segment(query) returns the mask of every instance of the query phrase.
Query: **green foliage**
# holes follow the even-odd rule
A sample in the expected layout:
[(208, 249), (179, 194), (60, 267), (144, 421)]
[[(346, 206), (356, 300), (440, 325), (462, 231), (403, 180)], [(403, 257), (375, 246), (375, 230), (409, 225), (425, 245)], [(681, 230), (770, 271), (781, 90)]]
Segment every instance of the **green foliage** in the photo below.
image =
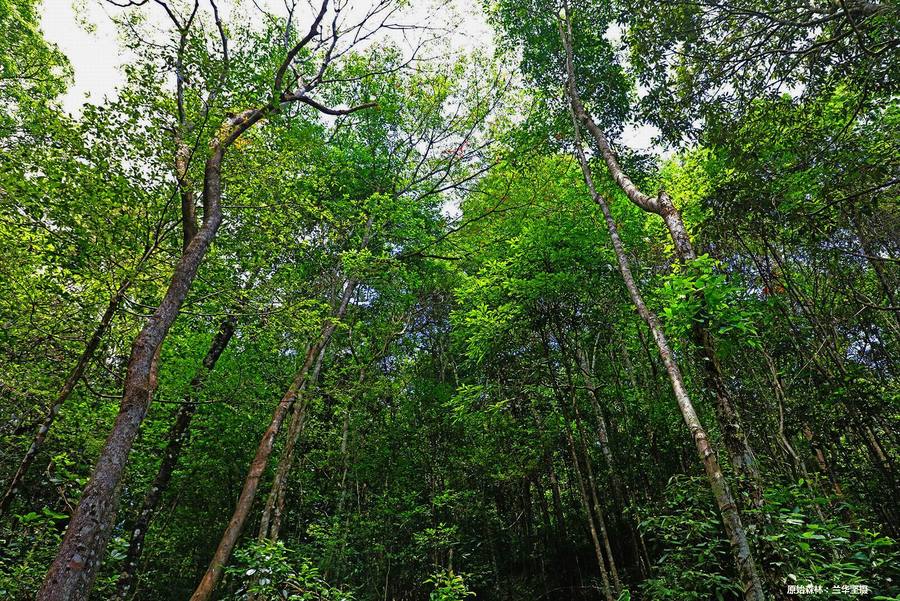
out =
[(716, 261), (704, 253), (686, 265), (676, 264), (665, 279), (660, 294), (667, 330), (680, 337), (687, 336), (696, 325), (701, 324), (721, 337), (738, 337), (742, 342), (753, 345), (759, 344), (755, 337), (754, 320), (757, 316), (754, 307), (741, 302), (742, 287), (729, 281)]
[(300, 557), (280, 541), (252, 541), (235, 552), (235, 565), (227, 567), (227, 571), (239, 587), (233, 599), (255, 599), (262, 601), (288, 600), (293, 601), (353, 601), (353, 595), (334, 587), (323, 580), (318, 570), (308, 558)]
[(61, 540), (66, 516), (44, 506), (40, 511), (30, 511), (24, 514), (14, 516), (11, 525), (0, 527), (0, 543), (4, 551), (0, 555), (0, 596), (11, 599), (22, 598), (21, 591), (36, 590), (43, 578), (47, 563), (52, 560), (52, 552)]
[(467, 588), (463, 575), (456, 573), (451, 570), (442, 570), (437, 572), (425, 581), (428, 584), (433, 584), (435, 589), (430, 592), (429, 601), (463, 601), (468, 597), (476, 595)]
[(664, 600), (686, 599), (691, 600), (726, 599), (741, 591), (731, 572), (722, 569), (730, 564), (730, 551), (727, 541), (723, 539), (721, 522), (705, 483), (700, 478), (674, 477), (668, 483), (660, 506), (652, 510), (645, 508), (639, 526), (644, 535), (659, 545), (661, 551), (653, 568), (653, 575), (641, 587), (647, 598)]
[(67, 60), (57, 48), (45, 40), (39, 28), (41, 4), (40, 0), (1, 0), (0, 5), (0, 98), (6, 108), (0, 118), (0, 148), (6, 149), (11, 140), (27, 140), (29, 135), (39, 135), (39, 127), (41, 120), (51, 115), (57, 96), (64, 91), (71, 76), (71, 71)]
[[(196, 407), (180, 456), (145, 539), (133, 601), (185, 600), (208, 564), (272, 413), (327, 324), (335, 329), (301, 392), (304, 419), (285, 492), (280, 542), (258, 541), (255, 518), (284, 445), (284, 425), (262, 479), (251, 519), (218, 594), (223, 598), (264, 600), (437, 599), (598, 599), (604, 597), (588, 519), (602, 513), (623, 588), (619, 600), (731, 601), (740, 594), (731, 551), (654, 341), (625, 288), (604, 220), (574, 159), (558, 27), (562, 2), (547, 0), (483, 2), (501, 48), (499, 61), (479, 48), (468, 54), (430, 43), (409, 63), (405, 46), (367, 37), (357, 52), (337, 48), (314, 99), (335, 108), (377, 102), (373, 109), (326, 117), (305, 103), (283, 105), (229, 148), (222, 169), (224, 221), (162, 346), (156, 390), (120, 483), (117, 516), (92, 595), (112, 599), (136, 522), (182, 406)], [(799, 20), (813, 5), (828, 18), (800, 40), (793, 20), (767, 38), (757, 28), (770, 6), (757, 0), (678, 2), (570, 0), (577, 88), (632, 180), (651, 196), (665, 189), (682, 215), (699, 258), (680, 265), (663, 219), (629, 201), (594, 148), (590, 164), (599, 191), (609, 202), (638, 288), (663, 322), (694, 406), (737, 499), (768, 594), (782, 595), (787, 584), (866, 584), (878, 600), (898, 596), (897, 476), (900, 213), (897, 208), (898, 130), (894, 6), (846, 0), (844, 13), (825, 3), (791, 2), (782, 9)], [(229, 114), (272, 101), (272, 78), (288, 44), (301, 39), (308, 24), (298, 7), (292, 26), (244, 1), (222, 12), (230, 59), (225, 61), (211, 3), (201, 3), (183, 41), (152, 2), (116, 13), (129, 63), (116, 93), (67, 117), (57, 103), (71, 76), (66, 60), (39, 32), (41, 6), (30, 0), (0, 0), (0, 310), (0, 482), (7, 483), (118, 287), (129, 288), (0, 526), (0, 598), (33, 599), (116, 416), (131, 346), (169, 284), (182, 251), (179, 192), (190, 189), (202, 216), (204, 151)], [(763, 508), (748, 511), (749, 483), (734, 477), (724, 418), (703, 362), (687, 348), (702, 329), (709, 333), (728, 394), (766, 485)], [(651, 123), (676, 145), (666, 159), (630, 149), (621, 132)], [(232, 317), (236, 333), (211, 372), (200, 365), (224, 319)], [(302, 52), (287, 76), (309, 82), (329, 40)], [(195, 152), (180, 187), (172, 166), (179, 135)], [(795, 64), (780, 51), (804, 41), (824, 44)], [(341, 320), (334, 317), (349, 281), (357, 282)], [(780, 50), (764, 60), (740, 41)]]
[[(877, 531), (865, 516), (859, 515), (860, 507), (855, 507), (844, 500), (817, 494), (824, 482), (808, 482), (801, 479), (797, 482), (767, 491), (764, 513), (766, 521), (765, 533), (761, 535), (759, 545), (773, 556), (771, 564), (787, 583), (811, 584), (826, 584), (828, 591), (822, 598), (829, 598), (832, 585), (867, 585), (873, 595), (900, 595), (900, 569), (900, 547), (895, 540)], [(850, 520), (841, 519), (840, 514), (854, 517)]]
[[(822, 482), (801, 481), (766, 490), (764, 508), (746, 514), (757, 525), (753, 539), (756, 550), (763, 559), (764, 572), (776, 587), (785, 590), (788, 584), (811, 584), (824, 586), (826, 593), (812, 598), (829, 599), (833, 585), (867, 585), (873, 595), (896, 595), (900, 590), (897, 579), (898, 546), (895, 540), (872, 529), (865, 518), (843, 500), (825, 496), (819, 492)], [(652, 577), (642, 585), (644, 593), (652, 599), (727, 599), (738, 593), (731, 569), (725, 569), (730, 551), (722, 533), (722, 527), (704, 481), (699, 478), (677, 477), (669, 482), (660, 505), (654, 509), (640, 508), (643, 515), (640, 527), (645, 536), (662, 549)], [(854, 514), (853, 521), (846, 521), (839, 516)]]
[(647, 0), (626, 0), (620, 3), (629, 57), (638, 78), (646, 90), (640, 102), (643, 116), (660, 127), (669, 140), (681, 141), (693, 134), (705, 135), (711, 128), (728, 127), (728, 122), (762, 97), (776, 97), (787, 92), (809, 98), (827, 94), (847, 83), (871, 99), (889, 98), (898, 91), (897, 45), (887, 41), (897, 38), (897, 6), (891, 3), (847, 6), (838, 4), (815, 5), (789, 0), (775, 7), (761, 0), (737, 0), (724, 3), (707, 0), (670, 6)]

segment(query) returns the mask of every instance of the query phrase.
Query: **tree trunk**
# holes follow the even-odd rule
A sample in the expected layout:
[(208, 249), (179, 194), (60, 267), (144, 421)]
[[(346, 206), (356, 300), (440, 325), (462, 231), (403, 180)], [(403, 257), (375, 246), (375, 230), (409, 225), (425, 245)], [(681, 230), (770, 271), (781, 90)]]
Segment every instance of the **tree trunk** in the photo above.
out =
[[(7, 511), (31, 465), (45, 442), (51, 428), (63, 405), (75, 388), (85, 371), (116, 313), (119, 305), (132, 282), (130, 278), (126, 278), (115, 293), (110, 299), (106, 309), (85, 347), (78, 361), (66, 379), (50, 409), (36, 432), (29, 448), (23, 457), (0, 502), (0, 517)], [(150, 253), (144, 253), (146, 258)]]
[(611, 546), (603, 510), (599, 501), (597, 484), (593, 472), (588, 452), (584, 442), (585, 434), (579, 411), (573, 395), (572, 402), (575, 413), (575, 418), (580, 440), (580, 450), (583, 457), (595, 515), (599, 526), (609, 567), (613, 582), (614, 590), (617, 596), (621, 593), (621, 583)]
[(748, 441), (736, 408), (732, 402), (730, 392), (726, 384), (713, 339), (707, 328), (698, 323), (693, 329), (693, 339), (700, 351), (703, 378), (707, 388), (711, 387), (714, 394), (717, 420), (733, 466), (743, 485), (748, 489), (751, 505), (757, 508), (761, 507), (764, 501), (762, 480), (754, 453)]
[(206, 601), (211, 598), (213, 592), (222, 576), (225, 565), (242, 531), (256, 495), (256, 491), (274, 445), (275, 439), (289, 410), (305, 383), (307, 375), (317, 356), (318, 344), (314, 344), (307, 351), (303, 365), (296, 375), (292, 383), (275, 408), (271, 420), (260, 441), (254, 458), (251, 463), (232, 516), (224, 531), (213, 557), (205, 573), (190, 599), (194, 601)]
[(566, 440), (573, 469), (578, 487), (579, 497), (588, 521), (589, 530), (600, 574), (604, 592), (607, 601), (613, 601), (613, 594), (604, 558), (603, 548), (601, 544), (588, 490), (579, 462), (568, 416), (562, 411), (563, 393), (553, 371), (553, 367), (549, 353), (549, 345), (545, 335), (543, 341), (544, 352), (547, 362), (547, 368), (554, 394), (558, 401), (558, 407), (554, 407), (562, 415), (564, 422), (563, 430)]
[(237, 319), (228, 317), (223, 321), (202, 362), (202, 367), (191, 381), (189, 394), (183, 401), (169, 430), (168, 441), (158, 472), (145, 498), (137, 519), (131, 530), (131, 537), (123, 569), (117, 584), (117, 598), (124, 599), (130, 595), (134, 584), (146, 534), (164, 493), (167, 489), (175, 468), (193, 416), (198, 405), (192, 399), (201, 388), (208, 373), (213, 370), (218, 359), (233, 337)]
[[(718, 360), (714, 341), (708, 330), (701, 322), (692, 331), (692, 339), (700, 354), (705, 387), (714, 394), (717, 419), (733, 466), (749, 489), (752, 504), (758, 508), (763, 503), (762, 482), (756, 463), (754, 454), (744, 433), (738, 413), (733, 403)], [(680, 212), (666, 193), (662, 191), (654, 198), (642, 192), (632, 181), (620, 166), (614, 152), (605, 135), (586, 111), (578, 96), (574, 86), (574, 69), (569, 68), (569, 98), (575, 118), (587, 128), (596, 144), (611, 176), (632, 203), (646, 211), (659, 215), (664, 221), (670, 234), (678, 261), (687, 263), (697, 258)], [(571, 37), (563, 37), (567, 53), (571, 56)]]
[(127, 370), (120, 410), (75, 512), (71, 519), (62, 543), (37, 596), (37, 601), (79, 601), (87, 598), (104, 554), (115, 516), (119, 486), (131, 448), (151, 401), (159, 352), (222, 221), (221, 200), (221, 168), (225, 150), (235, 139), (265, 115), (260, 109), (243, 112), (229, 120), (226, 139), (214, 138), (210, 143), (210, 154), (205, 166), (204, 183), (204, 213), (203, 224), (180, 258), (164, 297), (133, 343)]
[[(281, 518), (285, 505), (285, 486), (293, 461), (294, 452), (304, 423), (307, 400), (305, 395), (294, 404), (287, 439), (276, 469), (276, 472), (261, 519), (259, 535), (260, 540), (267, 539), (276, 540), (280, 532)], [(316, 367), (305, 385), (306, 390), (317, 382), (322, 356), (330, 342), (338, 322), (344, 317), (347, 307), (359, 281), (351, 279), (345, 285), (340, 304), (330, 320), (324, 326), (317, 344)]]
[(555, 517), (557, 532), (561, 534), (563, 539), (568, 539), (568, 530), (566, 525), (565, 516), (561, 500), (561, 494), (558, 479), (553, 464), (552, 457), (548, 461), (548, 477), (551, 487), (553, 506), (553, 510)]
[(569, 451), (577, 481), (579, 493), (583, 508), (587, 516), (589, 528), (604, 590), (605, 596), (608, 601), (614, 601), (608, 573), (603, 556), (603, 552), (588, 492), (581, 469), (579, 465), (570, 426), (567, 421), (564, 429)]
[(617, 470), (617, 463), (612, 452), (608, 434), (608, 426), (600, 405), (589, 362), (585, 353), (579, 346), (575, 348), (576, 362), (585, 384), (592, 407), (596, 416), (597, 424), (597, 436), (601, 449), (610, 471), (610, 476), (615, 494), (620, 503), (624, 508), (625, 497), (624, 486)]
[(684, 384), (680, 370), (657, 317), (646, 305), (632, 275), (627, 257), (614, 220), (605, 199), (596, 192), (589, 166), (582, 149), (576, 112), (577, 104), (574, 89), (574, 76), (570, 41), (571, 31), (567, 34), (560, 25), (560, 32), (567, 54), (568, 87), (571, 104), (577, 156), (589, 192), (602, 211), (622, 276), (632, 301), (641, 317), (649, 327), (665, 367), (682, 415), (695, 443), (696, 448), (705, 469), (727, 533), (730, 540), (737, 570), (743, 586), (746, 601), (763, 601), (765, 597), (739, 512), (708, 437), (700, 422)]
[(184, 251), (198, 231), (194, 190), (188, 173), (192, 152), (190, 146), (182, 140), (180, 134), (176, 139), (176, 146), (175, 171), (181, 199), (182, 241), (182, 247)]
[[(260, 523), (259, 538), (277, 540), (280, 531), (281, 517), (285, 508), (285, 490), (287, 478), (291, 468), (295, 449), (304, 423), (307, 400), (304, 396), (294, 405), (286, 443), (279, 460), (275, 475)], [(329, 344), (337, 325), (343, 318), (358, 284), (358, 280), (350, 278), (345, 284), (339, 305), (328, 322), (324, 326), (319, 339), (315, 369), (305, 385), (307, 389), (316, 384), (325, 350)], [(367, 221), (361, 245), (362, 250), (367, 247), (371, 236), (371, 229), (374, 222), (374, 215), (370, 215)]]

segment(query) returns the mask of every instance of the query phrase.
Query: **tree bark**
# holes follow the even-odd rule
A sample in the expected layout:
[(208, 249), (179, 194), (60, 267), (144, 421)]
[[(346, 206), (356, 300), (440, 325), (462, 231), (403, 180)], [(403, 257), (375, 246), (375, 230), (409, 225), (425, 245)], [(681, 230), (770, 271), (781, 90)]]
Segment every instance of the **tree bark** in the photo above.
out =
[[(281, 516), (285, 507), (285, 488), (288, 475), (292, 466), (295, 449), (303, 428), (308, 399), (303, 395), (294, 404), (286, 442), (277, 466), (275, 475), (261, 519), (259, 535), (260, 540), (266, 539), (277, 540), (281, 525)], [(315, 384), (318, 378), (322, 357), (331, 340), (337, 324), (345, 315), (347, 307), (358, 282), (354, 280), (348, 280), (342, 295), (341, 304), (323, 328), (317, 345), (316, 366), (306, 384), (306, 389)]]
[[(260, 540), (266, 539), (277, 540), (281, 525), (281, 517), (285, 508), (285, 489), (288, 475), (292, 466), (295, 449), (303, 426), (308, 399), (303, 395), (294, 405), (286, 443), (281, 455), (271, 489), (262, 515), (259, 532)], [(332, 317), (324, 326), (320, 336), (315, 368), (307, 383), (307, 389), (317, 382), (322, 360), (338, 323), (343, 319), (359, 281), (352, 278), (347, 280), (343, 290), (340, 302)], [(370, 241), (374, 215), (369, 215), (360, 248), (365, 249)]]
[(316, 358), (318, 345), (314, 344), (307, 351), (303, 365), (296, 375), (292, 383), (275, 408), (271, 420), (260, 441), (254, 458), (251, 463), (232, 516), (224, 531), (213, 557), (204, 575), (191, 597), (191, 601), (205, 601), (210, 599), (215, 588), (221, 579), (224, 567), (242, 531), (256, 495), (256, 491), (274, 445), (275, 439), (290, 408), (297, 397)]
[(547, 363), (547, 369), (554, 394), (558, 401), (559, 406), (554, 408), (562, 415), (564, 422), (563, 430), (576, 479), (579, 495), (587, 520), (603, 588), (607, 601), (613, 601), (614, 599), (609, 577), (604, 558), (604, 552), (591, 504), (591, 498), (579, 462), (568, 416), (562, 411), (563, 393), (553, 371), (553, 367), (549, 353), (549, 345), (545, 335), (543, 338), (543, 348)]
[[(718, 359), (714, 340), (708, 330), (701, 322), (692, 331), (692, 340), (700, 355), (705, 386), (714, 395), (717, 419), (733, 466), (749, 489), (752, 506), (759, 507), (763, 502), (762, 481), (751, 446), (744, 433), (740, 418), (733, 402)], [(670, 234), (678, 261), (687, 263), (697, 258), (681, 214), (665, 191), (660, 191), (655, 198), (644, 193), (637, 187), (620, 166), (615, 153), (605, 135), (586, 111), (575, 89), (572, 62), (571, 36), (562, 35), (567, 55), (567, 67), (570, 83), (568, 93), (575, 118), (586, 127), (594, 140), (611, 176), (632, 203), (644, 210), (658, 215), (662, 218)]]
[(685, 387), (681, 373), (658, 318), (646, 305), (632, 275), (628, 259), (615, 222), (605, 199), (597, 193), (587, 160), (582, 149), (576, 112), (577, 103), (574, 91), (574, 77), (570, 40), (572, 31), (565, 32), (560, 24), (560, 33), (567, 53), (568, 89), (571, 105), (577, 157), (589, 192), (602, 211), (622, 276), (632, 301), (641, 317), (649, 327), (667, 372), (675, 396), (684, 420), (691, 434), (707, 476), (729, 538), (738, 573), (742, 583), (744, 598), (748, 601), (764, 601), (763, 589), (749, 545), (739, 511), (717, 460), (715, 452), (701, 423)]
[(203, 202), (204, 206), (203, 224), (180, 258), (164, 297), (133, 343), (127, 370), (120, 410), (75, 512), (71, 519), (63, 541), (37, 596), (38, 601), (79, 601), (87, 598), (104, 554), (115, 516), (119, 486), (131, 448), (151, 401), (159, 352), (222, 221), (221, 200), (221, 171), (225, 150), (241, 134), (262, 118), (265, 113), (260, 110), (248, 110), (230, 119), (222, 132), (223, 137), (215, 137), (210, 143), (210, 153), (205, 165)]
[[(131, 278), (126, 278), (121, 284), (118, 289), (110, 299), (106, 309), (85, 347), (77, 362), (69, 374), (47, 414), (35, 434), (31, 444), (10, 481), (0, 503), (0, 516), (5, 514), (14, 498), (17, 494), (20, 486), (31, 465), (45, 442), (49, 432), (63, 405), (75, 388), (85, 371), (116, 313), (119, 306), (126, 292), (130, 287), (132, 282)], [(144, 257), (148, 257), (149, 251)]]
[(194, 414), (198, 405), (193, 399), (202, 387), (208, 373), (213, 370), (218, 359), (233, 337), (237, 319), (230, 315), (221, 324), (202, 362), (202, 367), (191, 381), (189, 394), (183, 401), (177, 412), (168, 434), (168, 440), (158, 472), (145, 498), (137, 519), (132, 528), (130, 542), (122, 571), (117, 584), (117, 598), (124, 599), (131, 595), (147, 531), (164, 493), (167, 489), (176, 466)]

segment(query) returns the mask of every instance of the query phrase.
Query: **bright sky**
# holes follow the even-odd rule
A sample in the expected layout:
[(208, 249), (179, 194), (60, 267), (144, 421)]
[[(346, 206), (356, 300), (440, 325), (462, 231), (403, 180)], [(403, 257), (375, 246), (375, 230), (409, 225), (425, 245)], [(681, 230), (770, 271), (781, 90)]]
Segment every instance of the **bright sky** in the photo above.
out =
[[(96, 103), (123, 81), (119, 69), (125, 57), (117, 44), (115, 29), (103, 6), (96, 2), (79, 3), (77, 11), (73, 6), (72, 0), (44, 0), (41, 26), (47, 39), (57, 44), (70, 61), (74, 70), (74, 83), (63, 99), (65, 110), (76, 113), (85, 100), (85, 94), (89, 94)], [(92, 33), (88, 33), (79, 21), (91, 23), (96, 30)]]
[[(117, 41), (115, 28), (110, 17), (122, 10), (100, 0), (44, 0), (42, 15), (42, 28), (47, 39), (57, 44), (70, 60), (74, 71), (74, 82), (63, 99), (63, 106), (68, 112), (77, 113), (88, 97), (94, 102), (100, 102), (104, 96), (112, 94), (123, 79), (119, 69), (129, 58)], [(448, 14), (459, 14), (463, 24), (454, 31), (449, 43), (456, 49), (466, 49), (478, 47), (490, 48), (492, 44), (492, 33), (480, 11), (475, 7), (479, 3), (463, 0), (450, 0)], [(634, 148), (649, 150), (654, 129), (649, 127), (627, 127), (622, 140)], [(432, 3), (418, 0), (403, 22), (421, 23), (429, 19)], [(224, 10), (229, 0), (220, 0)]]

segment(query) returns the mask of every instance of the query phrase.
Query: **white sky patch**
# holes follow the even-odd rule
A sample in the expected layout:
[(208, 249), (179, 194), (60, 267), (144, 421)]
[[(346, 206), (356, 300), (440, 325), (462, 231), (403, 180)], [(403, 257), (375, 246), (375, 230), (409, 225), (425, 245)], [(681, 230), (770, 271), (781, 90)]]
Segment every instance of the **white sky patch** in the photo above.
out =
[(622, 141), (628, 146), (633, 149), (648, 152), (657, 152), (659, 149), (654, 145), (652, 139), (660, 132), (657, 128), (651, 125), (629, 124), (623, 129), (622, 136)]
[[(63, 109), (76, 116), (85, 102), (101, 103), (105, 97), (115, 94), (117, 87), (125, 82), (120, 68), (134, 58), (119, 44), (116, 28), (110, 17), (124, 10), (145, 10), (136, 8), (121, 9), (99, 0), (43, 0), (41, 27), (47, 39), (58, 46), (68, 58), (74, 71), (74, 81), (62, 98)], [(477, 4), (461, 0), (440, 1), (435, 2), (414, 2), (412, 7), (404, 11), (401, 21), (405, 24), (445, 27), (454, 22), (459, 24), (445, 40), (449, 50), (455, 52), (471, 52), (479, 49), (489, 56), (493, 50), (493, 33)], [(651, 143), (658, 130), (652, 126), (630, 124), (625, 127), (621, 140), (628, 146), (643, 151), (660, 151)], [(620, 41), (622, 33), (616, 26), (606, 32), (615, 44)], [(227, 0), (219, 0), (224, 13), (236, 4)], [(259, 4), (276, 7), (281, 4), (271, 0)], [(357, 2), (356, 11), (365, 6), (367, 2)], [(393, 33), (401, 45), (400, 33)], [(243, 6), (252, 8), (252, 4), (245, 2)]]
[[(57, 45), (68, 58), (74, 71), (74, 81), (62, 98), (63, 108), (71, 114), (77, 115), (85, 102), (99, 103), (125, 82), (120, 68), (134, 58), (119, 43), (116, 29), (111, 17), (125, 10), (148, 10), (155, 13), (163, 27), (170, 26), (163, 17), (161, 8), (150, 3), (146, 6), (122, 9), (100, 0), (43, 0), (41, 26), (46, 39)], [(470, 52), (476, 49), (484, 49), (486, 53), (492, 52), (493, 34), (479, 8), (463, 0), (438, 1), (434, 2), (415, 2), (412, 7), (404, 10), (398, 20), (404, 24), (432, 27), (447, 27), (452, 23), (459, 24), (444, 40), (451, 52)], [(388, 32), (385, 38), (393, 38), (401, 47), (415, 41), (402, 38), (410, 32)], [(228, 0), (219, 0), (220, 8), (226, 17), (236, 3)], [(275, 14), (282, 13), (280, 1), (257, 1), (262, 6), (272, 6)], [(368, 6), (368, 2), (357, 2), (349, 7), (348, 15), (361, 11)], [(240, 9), (253, 10), (253, 4), (245, 1)], [(305, 15), (298, 15), (298, 26), (303, 28)]]
[(129, 58), (117, 42), (115, 26), (102, 6), (95, 2), (80, 3), (76, 9), (71, 0), (43, 0), (41, 27), (46, 38), (57, 46), (68, 57), (74, 72), (74, 82), (62, 99), (63, 109), (72, 114), (79, 114), (81, 106), (89, 99), (95, 103), (100, 103), (106, 95), (112, 94), (124, 81), (120, 68)]

